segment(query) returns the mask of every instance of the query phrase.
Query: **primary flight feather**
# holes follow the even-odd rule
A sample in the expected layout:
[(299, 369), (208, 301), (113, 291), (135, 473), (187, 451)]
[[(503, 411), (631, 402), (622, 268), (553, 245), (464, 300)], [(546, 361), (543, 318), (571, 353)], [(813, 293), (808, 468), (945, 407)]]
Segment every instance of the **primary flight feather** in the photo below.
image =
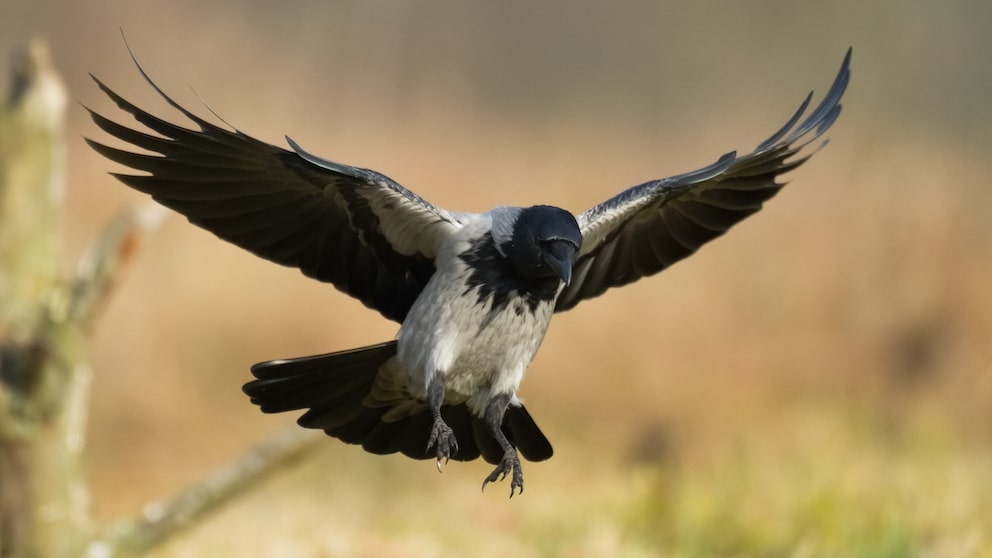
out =
[(469, 460), (481, 457), (497, 466), (482, 484), (511, 477), (511, 495), (524, 489), (519, 453), (535, 462), (552, 456), (551, 445), (515, 394), (554, 313), (671, 266), (759, 209), (783, 186), (775, 179), (805, 162), (818, 146), (809, 147), (836, 121), (849, 77), (850, 49), (828, 93), (807, 116), (812, 93), (783, 127), (747, 155), (725, 154), (706, 168), (632, 187), (577, 216), (555, 206), (499, 207), (481, 214), (444, 211), (379, 172), (330, 161), (309, 153), (287, 137), (289, 151), (204, 120), (172, 100), (137, 66), (143, 77), (172, 106), (195, 124), (195, 130), (178, 126), (147, 113), (93, 78), (113, 102), (156, 135), (131, 129), (89, 110), (96, 125), (113, 137), (155, 154), (134, 153), (86, 139), (95, 150), (113, 161), (148, 174), (114, 174), (118, 179), (222, 238), (278, 264), (299, 268), (305, 275), (326, 282), (401, 325), (396, 340), (354, 350), (257, 364), (243, 391), (265, 412), (305, 410), (298, 422), (378, 454), (401, 452), (414, 458)]

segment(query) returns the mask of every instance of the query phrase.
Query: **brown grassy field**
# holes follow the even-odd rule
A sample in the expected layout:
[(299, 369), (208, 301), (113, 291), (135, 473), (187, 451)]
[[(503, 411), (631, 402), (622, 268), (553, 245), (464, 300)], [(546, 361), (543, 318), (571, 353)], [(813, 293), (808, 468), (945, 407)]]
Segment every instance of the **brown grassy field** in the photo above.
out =
[[(507, 502), (505, 486), (477, 489), (489, 465), (452, 463), (439, 475), (431, 462), (371, 456), (330, 439), (316, 457), (256, 490), (162, 549), (156, 556), (791, 556), (992, 556), (992, 306), (991, 69), (992, 44), (980, 27), (992, 15), (983, 3), (960, 1), (933, 8), (839, 2), (816, 14), (779, 3), (653, 8), (649, 2), (608, 10), (595, 3), (539, 8), (446, 2), (427, 8), (377, 2), (341, 7), (286, 3), (281, 10), (186, 2), (95, 8), (15, 2), (0, 23), (1, 50), (33, 33), (47, 35), (74, 99), (123, 120), (86, 78), (91, 71), (139, 104), (171, 115), (137, 76), (118, 37), (121, 26), (149, 73), (186, 105), (197, 106), (188, 83), (226, 119), (253, 136), (278, 144), (285, 133), (328, 158), (380, 170), (443, 207), (481, 212), (496, 204), (552, 202), (578, 212), (630, 185), (703, 166), (725, 151), (750, 148), (779, 127), (810, 88), (826, 89), (848, 45), (854, 44), (853, 80), (829, 146), (788, 178), (792, 183), (757, 215), (676, 267), (557, 317), (521, 393), (557, 448), (553, 460), (525, 465), (527, 492)], [(232, 248), (175, 217), (146, 241), (92, 335), (93, 396), (87, 464), (95, 513), (103, 520), (139, 512), (145, 503), (174, 493), (291, 422), (292, 416), (260, 416), (239, 391), (252, 362), (336, 350), (389, 339), (396, 328), (336, 291)], [(70, 180), (64, 230), (68, 268), (104, 220), (123, 204), (145, 202), (104, 174), (114, 168), (75, 138), (98, 134), (78, 106), (70, 115)]]

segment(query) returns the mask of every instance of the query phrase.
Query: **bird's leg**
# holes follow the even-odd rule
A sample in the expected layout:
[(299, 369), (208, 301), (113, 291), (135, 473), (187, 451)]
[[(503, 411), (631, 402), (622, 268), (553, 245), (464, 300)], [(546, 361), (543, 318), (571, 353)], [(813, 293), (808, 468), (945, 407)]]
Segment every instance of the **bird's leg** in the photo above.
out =
[(431, 448), (436, 446), (437, 467), (440, 472), (442, 468), (442, 458), (446, 464), (448, 459), (458, 451), (457, 441), (452, 430), (441, 418), (441, 409), (444, 399), (444, 386), (441, 374), (435, 374), (428, 385), (428, 405), (434, 420), (426, 451), (429, 452)]
[(516, 450), (502, 431), (502, 424), (504, 415), (511, 398), (511, 394), (500, 394), (490, 399), (485, 412), (485, 421), (491, 433), (504, 451), (503, 457), (493, 472), (483, 481), (482, 487), (483, 491), (488, 483), (504, 479), (507, 475), (511, 473), (511, 498), (517, 492), (523, 494), (523, 480), (521, 464)]

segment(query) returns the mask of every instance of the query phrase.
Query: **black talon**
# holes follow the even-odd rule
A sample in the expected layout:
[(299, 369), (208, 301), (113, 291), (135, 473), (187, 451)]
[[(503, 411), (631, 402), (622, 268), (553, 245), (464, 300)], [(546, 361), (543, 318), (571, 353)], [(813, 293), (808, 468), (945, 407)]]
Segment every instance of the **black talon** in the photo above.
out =
[(522, 494), (523, 490), (523, 482), (522, 469), (520, 461), (516, 451), (512, 448), (506, 452), (500, 462), (491, 474), (484, 479), (482, 486), (483, 492), (488, 483), (492, 482), (503, 481), (509, 473), (511, 476), (511, 486), (510, 499), (516, 493)]
[(430, 453), (431, 448), (436, 446), (437, 466), (440, 473), (442, 465), (442, 459), (447, 463), (450, 457), (458, 452), (458, 444), (452, 429), (441, 419), (441, 409), (444, 399), (444, 387), (441, 374), (437, 374), (428, 385), (428, 404), (434, 420), (433, 425), (425, 453)]
[(425, 452), (429, 453), (432, 447), (436, 447), (437, 463), (440, 471), (442, 459), (447, 463), (451, 456), (458, 452), (458, 444), (452, 429), (438, 416), (434, 422)]
[(492, 482), (501, 481), (511, 474), (511, 489), (510, 498), (516, 493), (523, 493), (523, 480), (521, 464), (516, 450), (506, 437), (501, 427), (504, 415), (511, 398), (511, 394), (500, 394), (491, 399), (486, 409), (485, 420), (490, 432), (504, 451), (504, 455), (492, 473), (484, 479), (482, 486), (483, 491), (488, 483)]

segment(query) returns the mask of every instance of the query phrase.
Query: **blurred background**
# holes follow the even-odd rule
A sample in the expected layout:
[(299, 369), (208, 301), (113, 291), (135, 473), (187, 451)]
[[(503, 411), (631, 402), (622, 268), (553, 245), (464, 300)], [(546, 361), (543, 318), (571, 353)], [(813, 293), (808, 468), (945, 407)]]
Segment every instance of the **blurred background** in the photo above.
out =
[[(91, 72), (141, 107), (182, 123), (140, 78), (121, 41), (120, 28), (148, 73), (180, 103), (208, 115), (188, 86), (244, 133), (281, 145), (283, 133), (326, 158), (379, 170), (445, 208), (483, 212), (497, 204), (555, 203), (577, 213), (631, 185), (701, 167), (727, 151), (751, 149), (785, 122), (809, 90), (826, 91), (848, 46), (854, 46), (853, 77), (829, 146), (788, 178), (792, 183), (759, 213), (675, 268), (558, 315), (521, 391), (531, 411), (557, 448), (551, 461), (526, 464), (527, 492), (507, 503), (504, 485), (477, 490), (490, 465), (451, 463), (440, 476), (432, 462), (373, 456), (330, 439), (313, 459), (268, 483), (161, 550), (159, 556), (596, 556), (975, 556), (992, 554), (992, 167), (992, 40), (987, 32), (992, 4), (979, 0), (940, 2), (593, 2), (373, 1), (357, 2), (72, 2), (7, 0), (0, 9), (0, 53), (37, 36), (46, 37), (73, 100), (130, 124), (88, 79)], [(144, 243), (94, 331), (90, 356), (95, 371), (87, 464), (95, 514), (105, 519), (138, 513), (147, 502), (171, 495), (294, 421), (293, 415), (262, 416), (239, 391), (256, 361), (346, 349), (390, 339), (397, 327), (332, 288), (260, 260), (173, 216)], [(147, 201), (106, 174), (119, 169), (84, 146), (81, 135), (106, 141), (76, 103), (68, 114), (68, 184), (63, 233), (67, 270), (117, 209)]]

